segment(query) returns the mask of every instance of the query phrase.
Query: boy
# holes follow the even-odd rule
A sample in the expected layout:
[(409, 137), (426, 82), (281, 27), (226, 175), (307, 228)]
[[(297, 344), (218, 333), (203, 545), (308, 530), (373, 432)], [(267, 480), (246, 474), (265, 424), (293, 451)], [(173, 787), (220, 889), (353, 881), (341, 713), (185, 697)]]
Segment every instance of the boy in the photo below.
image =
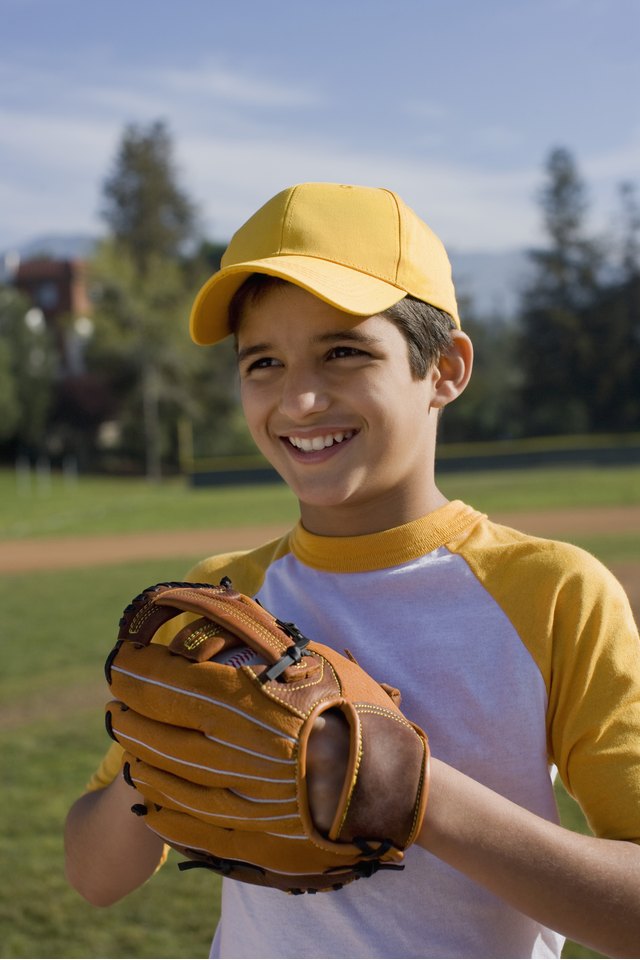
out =
[[(559, 957), (564, 934), (613, 956), (637, 955), (640, 938), (640, 646), (628, 603), (616, 581), (593, 558), (571, 546), (534, 539), (497, 525), (459, 501), (448, 502), (434, 483), (435, 442), (439, 414), (467, 386), (472, 364), (472, 346), (460, 327), (448, 260), (441, 242), (395, 194), (385, 190), (320, 183), (291, 187), (268, 202), (234, 236), (219, 270), (199, 292), (192, 311), (191, 332), (196, 342), (208, 345), (232, 333), (236, 337), (243, 409), (253, 438), (299, 499), (300, 524), (281, 540), (245, 554), (209, 558), (190, 572), (189, 579), (217, 583), (222, 575), (316, 640), (350, 652), (370, 674), (401, 689), (403, 712), (428, 733), (433, 754), (430, 793), (421, 837), (406, 855), (404, 872), (385, 873), (315, 897), (284, 898), (280, 892), (226, 880), (212, 957)], [(119, 751), (116, 745), (67, 819), (67, 863), (70, 880), (92, 903), (109, 904), (146, 880), (162, 857), (162, 843), (131, 813), (132, 791), (118, 775)], [(558, 826), (549, 769), (553, 763), (583, 807), (598, 838), (575, 835)], [(332, 788), (326, 773), (341, 760), (340, 730), (328, 730), (316, 762), (319, 812)]]

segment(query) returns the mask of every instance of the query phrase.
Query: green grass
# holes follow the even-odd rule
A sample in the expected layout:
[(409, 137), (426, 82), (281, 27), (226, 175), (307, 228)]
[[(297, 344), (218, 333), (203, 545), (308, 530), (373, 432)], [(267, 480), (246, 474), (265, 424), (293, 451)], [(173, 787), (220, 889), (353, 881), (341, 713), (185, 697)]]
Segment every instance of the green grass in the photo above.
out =
[[(0, 841), (0, 950), (3, 957), (206, 957), (218, 910), (219, 886), (216, 876), (197, 870), (180, 875), (171, 861), (150, 883), (108, 911), (86, 905), (67, 885), (62, 871), (62, 828), (67, 809), (80, 792), (108, 743), (102, 722), (102, 664), (113, 642), (120, 613), (133, 593), (151, 583), (184, 575), (185, 559), (175, 558), (99, 568), (4, 576), (0, 581), (3, 634), (2, 669), (0, 673), (0, 748), (3, 758), (3, 829)], [(61, 478), (55, 478), (51, 492), (18, 497), (11, 473), (0, 474), (0, 528), (5, 536), (34, 536), (200, 527), (204, 513), (208, 525), (228, 526), (295, 517), (295, 505), (283, 486), (194, 491), (175, 481), (154, 487), (140, 481), (84, 478), (74, 489), (66, 488)], [(640, 502), (640, 470), (621, 470), (516, 472), (443, 477), (442, 486), (449, 496), (461, 496), (488, 511), (559, 507), (573, 503), (591, 505)], [(578, 541), (606, 562), (640, 559), (640, 535), (630, 533), (592, 537)], [(564, 824), (576, 830), (587, 829), (576, 805), (558, 787), (558, 796)], [(595, 953), (568, 943), (564, 957), (597, 957)]]
[(449, 499), (459, 498), (488, 513), (573, 507), (589, 507), (613, 505), (628, 506), (640, 503), (640, 466), (619, 467), (544, 468), (466, 473), (444, 473), (439, 476), (438, 485)]
[(106, 689), (102, 684), (102, 666), (115, 637), (118, 619), (133, 591), (164, 578), (174, 570), (183, 573), (184, 559), (147, 562), (115, 567), (5, 577), (0, 583), (0, 607), (3, 611), (3, 668), (0, 680), (0, 749), (3, 759), (3, 828), (0, 844), (0, 955), (4, 957), (206, 957), (219, 909), (219, 879), (203, 870), (179, 875), (174, 856), (153, 880), (121, 903), (103, 911), (91, 907), (69, 888), (63, 874), (62, 828), (68, 808), (77, 796), (109, 743), (102, 721)]
[(0, 606), (3, 623), (3, 666), (0, 675), (0, 703), (5, 705), (21, 701), (26, 695), (46, 706), (46, 693), (95, 681), (101, 677), (102, 664), (116, 637), (118, 622), (123, 610), (135, 593), (154, 583), (169, 579), (181, 579), (185, 573), (185, 559), (181, 558), (129, 564), (105, 568), (96, 567), (70, 571), (64, 570), (28, 575), (5, 575), (0, 581)]
[(572, 542), (598, 557), (602, 562), (608, 565), (619, 563), (640, 561), (640, 531), (631, 531), (627, 533), (584, 536), (575, 536), (571, 538)]
[(28, 492), (20, 492), (13, 473), (0, 470), (0, 536), (7, 539), (138, 532), (158, 530), (183, 530), (222, 527), (232, 527), (292, 520), (296, 515), (296, 502), (284, 484), (279, 483), (252, 487), (191, 488), (181, 479), (166, 480), (158, 484), (152, 484), (143, 479), (84, 477), (72, 484), (59, 475), (52, 475), (50, 484), (43, 488), (34, 487)]
[(178, 874), (173, 858), (151, 882), (109, 910), (98, 910), (85, 903), (67, 884), (63, 873), (62, 828), (69, 805), (81, 791), (87, 775), (104, 746), (104, 732), (97, 712), (60, 716), (55, 723), (36, 723), (0, 736), (5, 775), (3, 786), (3, 819), (7, 826), (0, 840), (0, 854), (3, 866), (0, 882), (0, 948), (2, 957), (187, 957), (206, 956), (219, 909), (219, 881), (206, 871)]
[[(298, 508), (292, 495), (284, 485), (279, 483), (248, 487), (192, 488), (179, 478), (152, 485), (143, 479), (84, 477), (73, 483), (55, 473), (47, 484), (33, 482), (28, 491), (18, 485), (13, 471), (0, 471), (0, 536), (6, 539), (134, 532), (154, 530), (185, 530), (219, 526), (230, 527), (294, 520)], [(442, 474), (439, 478), (439, 486), (449, 498), (460, 498), (487, 512), (546, 509), (573, 506), (629, 505), (640, 503), (640, 467), (612, 468), (593, 468), (572, 469), (561, 468)]]

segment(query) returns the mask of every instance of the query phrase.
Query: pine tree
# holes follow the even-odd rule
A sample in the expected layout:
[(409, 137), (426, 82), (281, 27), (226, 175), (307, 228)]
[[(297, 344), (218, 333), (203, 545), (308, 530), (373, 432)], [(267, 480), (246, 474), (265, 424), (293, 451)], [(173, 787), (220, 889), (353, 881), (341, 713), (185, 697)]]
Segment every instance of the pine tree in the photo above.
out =
[[(164, 438), (163, 422), (170, 407), (174, 414), (184, 397), (181, 387), (187, 374), (188, 365), (184, 360), (186, 344), (184, 317), (188, 310), (184, 255), (197, 238), (195, 207), (178, 185), (171, 138), (164, 122), (156, 121), (147, 128), (131, 125), (125, 129), (112, 170), (105, 181), (103, 216), (111, 232), (95, 260), (93, 275), (98, 293), (98, 317), (103, 323), (94, 348), (105, 350), (112, 360), (119, 354), (128, 375), (127, 383), (121, 383), (123, 398), (138, 404), (139, 421), (142, 425), (147, 475), (151, 480), (160, 478)], [(121, 356), (124, 343), (128, 351), (127, 361)], [(118, 334), (107, 332), (110, 324), (118, 330)]]
[(184, 253), (187, 245), (194, 240), (197, 231), (195, 206), (178, 185), (171, 137), (163, 121), (155, 121), (147, 129), (132, 124), (125, 128), (112, 171), (104, 182), (104, 204), (102, 213), (117, 247), (131, 257), (138, 274), (143, 275), (148, 269), (151, 258), (175, 258)]
[(585, 222), (588, 205), (586, 189), (571, 153), (562, 147), (550, 152), (546, 165), (546, 182), (540, 194), (540, 203), (549, 243), (545, 248), (532, 250), (528, 253), (533, 266), (532, 279), (523, 295), (519, 357), (522, 372), (521, 399), (521, 415), (523, 430), (527, 435), (539, 435), (588, 431), (591, 427), (590, 398), (593, 387), (594, 362), (597, 358), (597, 328), (600, 319), (589, 309), (598, 297), (602, 259), (599, 245), (586, 234)]
[(598, 373), (595, 377), (596, 388), (593, 395), (593, 429), (610, 432), (637, 431), (640, 421), (640, 205), (634, 183), (626, 182), (619, 186), (620, 211), (617, 220), (619, 227), (618, 243), (613, 245), (615, 259), (609, 271), (609, 279), (592, 308), (596, 323), (600, 325)]

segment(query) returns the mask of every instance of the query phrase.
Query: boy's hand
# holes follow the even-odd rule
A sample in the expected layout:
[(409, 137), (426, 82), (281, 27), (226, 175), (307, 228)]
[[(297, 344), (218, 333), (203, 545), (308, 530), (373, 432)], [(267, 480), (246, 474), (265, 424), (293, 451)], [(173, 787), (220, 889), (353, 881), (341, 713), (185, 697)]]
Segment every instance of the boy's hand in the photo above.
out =
[[(124, 612), (118, 642), (105, 668), (115, 698), (107, 707), (108, 731), (125, 749), (124, 776), (144, 800), (133, 808), (160, 837), (197, 863), (241, 880), (295, 892), (332, 889), (383, 868), (398, 868), (405, 848), (416, 840), (422, 823), (428, 788), (429, 752), (426, 735), (403, 716), (391, 695), (351, 660), (303, 636), (293, 624), (278, 621), (262, 607), (224, 582), (219, 586), (165, 583), (144, 591)], [(160, 626), (183, 611), (201, 615), (177, 633), (168, 647), (150, 642)]]

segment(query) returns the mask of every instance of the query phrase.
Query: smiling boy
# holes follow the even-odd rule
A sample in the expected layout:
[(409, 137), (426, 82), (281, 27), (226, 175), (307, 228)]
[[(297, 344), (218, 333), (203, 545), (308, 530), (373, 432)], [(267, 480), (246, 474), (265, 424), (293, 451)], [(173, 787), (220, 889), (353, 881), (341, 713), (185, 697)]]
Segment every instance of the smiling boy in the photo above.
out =
[[(640, 645), (628, 602), (616, 581), (597, 561), (572, 546), (535, 539), (497, 525), (460, 501), (448, 502), (436, 486), (434, 467), (437, 426), (442, 409), (463, 391), (471, 374), (472, 344), (461, 330), (448, 261), (439, 239), (390, 191), (334, 184), (303, 184), (276, 195), (236, 233), (219, 270), (204, 286), (194, 304), (191, 327), (195, 342), (209, 345), (231, 334), (236, 339), (243, 411), (255, 442), (297, 496), (301, 521), (285, 538), (245, 553), (208, 558), (188, 578), (215, 583), (223, 576), (316, 640), (352, 653), (371, 675), (401, 688), (405, 715), (428, 732), (433, 756), (430, 794), (423, 828), (400, 873), (382, 873), (332, 893), (297, 898), (230, 880), (223, 881), (222, 912), (211, 955), (223, 957), (559, 957), (564, 934), (610, 955), (633, 956), (640, 941)], [(70, 880), (92, 903), (109, 904), (143, 882), (154, 870), (163, 850), (158, 838), (130, 813), (132, 791), (119, 776), (120, 753), (115, 744), (84, 795), (72, 808), (67, 823), (67, 867)], [(554, 764), (586, 812), (597, 837), (578, 836), (558, 826), (550, 770)], [(317, 817), (331, 804), (331, 776), (341, 764), (340, 730), (327, 728), (316, 759)]]
[[(436, 367), (422, 380), (409, 375), (406, 342), (400, 330), (387, 319), (377, 315), (365, 319), (350, 317), (298, 287), (281, 283), (260, 296), (257, 303), (246, 303), (238, 333), (238, 363), (244, 414), (254, 440), (299, 500), (304, 529), (323, 535), (357, 535), (401, 525), (446, 503), (433, 483), (434, 441), (438, 413), (454, 386)], [(449, 368), (455, 351), (461, 377), (466, 380), (471, 345), (459, 332), (446, 357)]]

